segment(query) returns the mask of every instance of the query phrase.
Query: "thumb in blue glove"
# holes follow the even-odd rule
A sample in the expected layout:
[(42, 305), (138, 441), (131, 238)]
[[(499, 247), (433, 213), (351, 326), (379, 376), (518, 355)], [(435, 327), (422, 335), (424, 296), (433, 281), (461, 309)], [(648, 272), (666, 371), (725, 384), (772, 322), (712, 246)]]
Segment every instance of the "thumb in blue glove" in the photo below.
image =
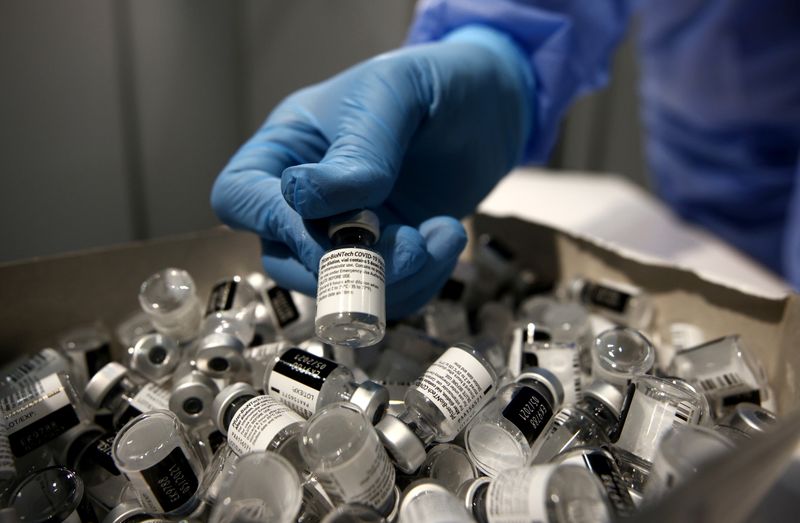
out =
[(450, 274), (467, 239), (458, 219), (470, 213), (497, 182), (519, 161), (530, 129), (532, 81), (523, 57), (507, 36), (484, 27), (469, 27), (456, 32), (442, 42), (399, 50), (364, 62), (320, 84), (296, 92), (281, 103), (254, 136), (234, 156), (218, 178), (212, 192), (212, 206), (223, 221), (232, 227), (254, 231), (262, 237), (264, 268), (279, 284), (314, 295), (319, 260), (330, 245), (325, 233), (328, 217), (355, 209), (372, 208), (378, 215), (384, 228), (377, 248), (386, 261), (387, 313), (390, 318), (409, 314), (429, 300)]

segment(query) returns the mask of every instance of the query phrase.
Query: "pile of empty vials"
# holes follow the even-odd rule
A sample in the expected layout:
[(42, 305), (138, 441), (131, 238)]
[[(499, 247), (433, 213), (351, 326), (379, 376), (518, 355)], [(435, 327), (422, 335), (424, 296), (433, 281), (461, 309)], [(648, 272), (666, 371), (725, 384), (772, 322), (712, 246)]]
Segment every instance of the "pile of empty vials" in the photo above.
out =
[(143, 281), (138, 297), (141, 309), (111, 331), (98, 324), (66, 332), (57, 344), (5, 366), (0, 372), (0, 393), (5, 422), (0, 443), (0, 476), (3, 506), (0, 521), (128, 523), (150, 521), (275, 522), (598, 522), (624, 519), (660, 499), (711, 461), (774, 425), (770, 391), (759, 363), (736, 334), (709, 341), (695, 324), (661, 325), (647, 294), (625, 285), (586, 278), (550, 285), (518, 265), (512, 253), (492, 239), (481, 238), (469, 263), (459, 263), (439, 295), (416, 314), (388, 326), (385, 317), (384, 261), (373, 247), (379, 236), (378, 220), (368, 210), (334, 223), (329, 231), (333, 248), (321, 258), (317, 300), (283, 288), (263, 274), (234, 275), (215, 284), (204, 303), (189, 272), (174, 268), (163, 269)]

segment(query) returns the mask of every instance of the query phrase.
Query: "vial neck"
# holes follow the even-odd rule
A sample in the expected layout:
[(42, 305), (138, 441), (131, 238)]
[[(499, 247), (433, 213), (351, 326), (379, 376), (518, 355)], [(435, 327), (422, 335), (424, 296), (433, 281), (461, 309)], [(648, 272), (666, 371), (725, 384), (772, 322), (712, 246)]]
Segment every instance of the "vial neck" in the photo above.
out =
[(608, 432), (614, 430), (619, 421), (617, 415), (604, 403), (595, 397), (589, 396), (585, 396), (580, 403), (581, 410), (582, 410), (593, 419)]
[(375, 236), (369, 231), (360, 227), (346, 227), (335, 232), (330, 238), (334, 248), (349, 246), (372, 247), (375, 242)]
[(428, 424), (417, 410), (413, 408), (407, 407), (405, 411), (398, 418), (409, 427), (421, 441), (425, 447), (428, 447), (433, 441), (435, 437), (435, 430)]
[(359, 385), (354, 381), (350, 380), (342, 384), (340, 390), (337, 391), (337, 399), (340, 401), (350, 401), (353, 394)]
[(227, 432), (232, 421), (236, 413), (241, 408), (251, 399), (252, 399), (256, 396), (250, 395), (242, 395), (233, 400), (229, 405), (225, 411), (223, 418), (223, 429)]
[(470, 508), (477, 521), (480, 523), (488, 523), (488, 520), (486, 504), (486, 497), (489, 485), (487, 482), (477, 488), (473, 496)]

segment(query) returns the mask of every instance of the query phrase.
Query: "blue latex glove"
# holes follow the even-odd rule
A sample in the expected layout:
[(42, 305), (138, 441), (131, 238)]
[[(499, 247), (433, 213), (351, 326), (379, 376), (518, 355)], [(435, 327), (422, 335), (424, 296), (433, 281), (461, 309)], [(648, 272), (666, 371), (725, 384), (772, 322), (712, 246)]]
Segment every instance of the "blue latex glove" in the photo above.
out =
[(281, 285), (314, 295), (319, 259), (329, 247), (326, 218), (352, 209), (371, 208), (378, 213), (384, 230), (377, 247), (386, 260), (387, 314), (390, 318), (409, 314), (429, 300), (449, 276), (466, 242), (465, 232), (457, 220), (472, 212), (497, 181), (520, 161), (531, 124), (533, 81), (522, 54), (508, 36), (487, 28), (475, 26), (458, 30), (441, 42), (404, 49), (371, 59), (324, 82), (292, 94), (276, 108), (259, 131), (234, 156), (217, 179), (212, 192), (212, 206), (222, 221), (233, 227), (253, 231), (262, 238), (264, 269)]

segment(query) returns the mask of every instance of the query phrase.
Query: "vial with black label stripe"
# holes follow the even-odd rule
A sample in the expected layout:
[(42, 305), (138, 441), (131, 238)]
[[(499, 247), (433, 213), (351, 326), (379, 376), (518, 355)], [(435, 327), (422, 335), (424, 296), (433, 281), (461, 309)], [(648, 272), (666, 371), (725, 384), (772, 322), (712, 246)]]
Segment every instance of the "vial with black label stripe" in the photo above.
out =
[(404, 402), (404, 409), (397, 417), (387, 414), (376, 426), (384, 445), (399, 469), (407, 473), (414, 473), (425, 459), (426, 447), (434, 441), (441, 442), (450, 442), (463, 430), (473, 417), (494, 395), (497, 385), (497, 377), (493, 367), (480, 353), (468, 345), (459, 344), (451, 347), (440, 356), (406, 392)]
[(333, 247), (320, 259), (318, 279), (315, 327), (317, 337), (330, 344), (356, 348), (374, 345), (382, 339), (385, 333), (385, 266), (383, 258), (374, 247), (380, 236), (379, 218), (372, 211), (363, 210), (338, 217), (331, 221), (328, 232)]
[(669, 374), (686, 380), (706, 396), (716, 416), (722, 416), (740, 402), (759, 404), (767, 398), (768, 387), (765, 372), (759, 361), (755, 359), (749, 348), (737, 334), (721, 338), (681, 351), (675, 355), (669, 368)]
[(152, 275), (142, 283), (139, 293), (139, 302), (142, 309), (149, 317), (156, 329), (163, 334), (171, 337), (181, 343), (188, 342), (196, 337), (199, 329), (202, 317), (202, 306), (197, 296), (195, 282), (187, 271), (175, 268), (166, 268)]
[(637, 376), (651, 373), (655, 360), (655, 349), (652, 343), (639, 331), (629, 328), (616, 327), (605, 331), (599, 334), (595, 340), (592, 350), (592, 370), (595, 377), (622, 388), (626, 387), (630, 380)]
[(466, 428), (464, 437), (468, 454), (479, 469), (492, 478), (502, 471), (517, 467), (523, 463), (528, 463), (531, 458), (531, 447), (540, 436), (555, 412), (563, 403), (563, 387), (557, 378), (547, 370), (540, 368), (531, 368), (525, 370), (513, 383), (505, 386), (499, 390), (497, 394), (472, 420)]
[(214, 285), (210, 293), (200, 331), (200, 337), (214, 333), (231, 335), (237, 338), (246, 348), (252, 340), (255, 330), (255, 312), (260, 300), (257, 291), (244, 279), (237, 275), (231, 278), (221, 281)]
[(199, 488), (202, 480), (201, 460), (194, 450), (183, 425), (171, 411), (154, 411), (137, 416), (121, 429), (114, 440), (112, 454), (116, 466), (128, 479), (135, 490), (141, 504), (149, 513), (176, 516), (190, 515), (200, 504)]
[(621, 421), (622, 427), (614, 448), (623, 476), (632, 494), (639, 500), (648, 476), (661, 438), (674, 426), (694, 424), (700, 424), (707, 416), (707, 404), (699, 393), (685, 382), (643, 375), (632, 379), (627, 406), (623, 408)]
[(558, 455), (571, 448), (584, 446), (597, 447), (611, 444), (610, 437), (617, 432), (621, 407), (623, 402), (623, 395), (615, 386), (597, 379), (586, 389), (583, 399), (574, 405), (566, 406), (556, 413), (542, 435), (531, 448), (532, 463), (539, 464), (550, 462)]
[(359, 503), (372, 507), (386, 517), (393, 511), (400, 499), (395, 486), (395, 470), (370, 421), (359, 408), (349, 403), (337, 402), (322, 408), (308, 420), (302, 432), (301, 454), (311, 470), (335, 504), (350, 503)]
[(91, 504), (85, 498), (85, 489), (82, 479), (74, 472), (62, 467), (49, 467), (33, 473), (20, 481), (8, 498), (8, 506), (15, 510), (18, 521), (45, 522), (63, 522), (74, 523), (98, 521)]
[(74, 373), (69, 375), (77, 387), (88, 380), (106, 364), (112, 361), (111, 344), (111, 336), (107, 328), (101, 323), (97, 322), (92, 324), (74, 328), (60, 336), (59, 345), (62, 351), (72, 360)]
[(299, 453), (299, 437), (306, 420), (287, 406), (268, 395), (259, 395), (251, 385), (239, 382), (224, 388), (214, 399), (212, 410), (213, 421), (220, 432), (227, 436), (228, 445), (239, 456), (256, 451), (270, 451), (280, 453), (301, 471), (304, 465)]
[(546, 523), (610, 522), (612, 512), (607, 501), (605, 491), (596, 476), (580, 466), (548, 464), (507, 470), (494, 478), (479, 478), (463, 486), (461, 490), (462, 499), (478, 523), (490, 523), (504, 521), (532, 521)]
[(264, 391), (307, 418), (314, 414), (320, 408), (336, 401), (348, 401), (357, 406), (365, 413), (372, 423), (379, 422), (389, 403), (389, 392), (382, 386), (369, 380), (359, 384), (349, 368), (328, 359), (317, 356), (296, 347), (290, 347), (274, 357), (267, 366), (263, 386)]
[(581, 302), (590, 309), (622, 325), (638, 329), (647, 329), (652, 322), (654, 314), (654, 307), (649, 297), (640, 289), (632, 285), (604, 280), (594, 281), (585, 278), (579, 277), (571, 281), (566, 289), (566, 293), (571, 299)]
[(423, 521), (427, 523), (448, 523), (466, 521), (472, 521), (466, 509), (462, 500), (436, 481), (428, 479), (421, 479), (410, 484), (403, 493), (398, 515), (398, 523), (415, 523)]
[(280, 286), (268, 276), (262, 273), (251, 273), (246, 276), (247, 282), (255, 289), (260, 298), (260, 303), (256, 306), (255, 313), (256, 334), (261, 344), (279, 340), (285, 340), (295, 343), (314, 337), (315, 327), (316, 300), (299, 292), (284, 288)]
[(581, 362), (582, 355), (579, 346), (573, 342), (559, 342), (553, 341), (550, 332), (533, 323), (529, 322), (515, 329), (512, 338), (514, 344), (521, 344), (521, 348), (512, 347), (512, 352), (516, 351), (521, 354), (520, 362), (523, 367), (538, 367), (547, 369), (558, 378), (564, 388), (564, 405), (571, 405), (581, 399), (583, 393), (584, 371)]
[(138, 415), (155, 410), (167, 410), (169, 406), (170, 391), (156, 384), (149, 382), (141, 377), (137, 376), (119, 363), (111, 362), (104, 366), (99, 372), (94, 375), (85, 388), (83, 396), (85, 403), (96, 412), (101, 411), (107, 411), (111, 413), (113, 429), (117, 430)]

